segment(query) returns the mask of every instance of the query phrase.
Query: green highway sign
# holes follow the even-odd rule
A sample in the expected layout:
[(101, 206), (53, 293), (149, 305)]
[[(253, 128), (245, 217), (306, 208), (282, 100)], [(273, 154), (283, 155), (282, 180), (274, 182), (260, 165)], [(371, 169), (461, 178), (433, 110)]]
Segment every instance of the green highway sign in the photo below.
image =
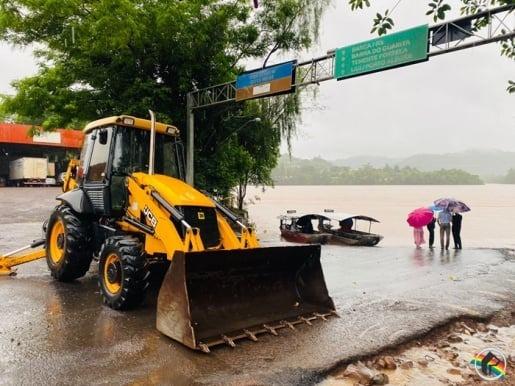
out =
[(342, 79), (391, 68), (422, 61), (427, 60), (428, 56), (428, 25), (424, 25), (395, 33), (371, 40), (336, 49), (335, 56), (334, 77), (338, 79)]

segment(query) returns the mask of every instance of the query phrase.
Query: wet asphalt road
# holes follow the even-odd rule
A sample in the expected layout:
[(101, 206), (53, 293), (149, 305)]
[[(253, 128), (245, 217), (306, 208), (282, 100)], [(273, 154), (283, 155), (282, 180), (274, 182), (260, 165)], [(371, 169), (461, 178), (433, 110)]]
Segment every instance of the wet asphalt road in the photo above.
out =
[[(160, 334), (155, 328), (155, 291), (144, 306), (135, 311), (119, 313), (101, 305), (96, 276), (97, 265), (93, 264), (87, 276), (73, 284), (58, 283), (51, 280), (43, 260), (20, 267), (17, 277), (0, 277), (0, 384), (102, 384), (125, 383), (148, 384), (227, 384), (258, 383), (307, 384), (316, 382), (330, 369), (342, 362), (405, 341), (453, 318), (464, 316), (484, 317), (500, 309), (513, 300), (515, 291), (515, 256), (509, 251), (482, 249), (443, 252), (416, 251), (411, 248), (382, 247), (359, 249), (324, 245), (322, 249), (322, 262), (327, 284), (340, 316), (311, 326), (299, 326), (298, 331), (281, 330), (278, 337), (262, 336), (258, 342), (242, 342), (234, 349), (227, 347), (218, 348), (208, 355), (194, 352)], [(0, 253), (15, 248), (39, 236), (41, 224), (54, 204), (55, 189), (0, 189)]]

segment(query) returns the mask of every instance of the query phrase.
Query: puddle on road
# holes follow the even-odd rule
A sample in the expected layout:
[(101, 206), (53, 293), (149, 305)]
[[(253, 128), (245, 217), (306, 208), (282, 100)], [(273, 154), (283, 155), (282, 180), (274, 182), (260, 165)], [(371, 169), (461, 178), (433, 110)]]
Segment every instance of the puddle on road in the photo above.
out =
[(482, 333), (469, 323), (465, 324), (470, 330), (462, 326), (460, 333), (451, 333), (432, 343), (426, 343), (399, 351), (390, 357), (395, 363), (396, 369), (390, 370), (383, 368), (378, 369), (378, 360), (388, 358), (383, 355), (375, 356), (339, 369), (318, 386), (351, 386), (359, 384), (374, 384), (367, 378), (383, 373), (388, 377), (388, 384), (417, 386), (422, 385), (468, 385), (483, 384), (472, 366), (469, 364), (475, 353), (487, 348), (495, 348), (504, 353), (508, 361), (507, 375), (503, 382), (499, 381), (495, 384), (512, 384), (515, 373), (515, 362), (515, 324), (508, 327), (498, 327), (490, 324)]

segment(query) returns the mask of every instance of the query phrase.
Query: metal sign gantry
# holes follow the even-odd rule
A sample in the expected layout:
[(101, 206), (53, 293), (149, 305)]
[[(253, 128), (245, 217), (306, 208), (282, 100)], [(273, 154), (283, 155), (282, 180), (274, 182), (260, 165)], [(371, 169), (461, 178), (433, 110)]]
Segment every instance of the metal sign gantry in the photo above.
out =
[[(496, 42), (515, 39), (515, 4), (510, 4), (445, 22), (429, 27), (428, 42), (428, 57), (440, 55)], [(236, 81), (225, 83), (193, 91), (187, 94), (187, 164), (186, 179), (188, 183), (193, 184), (194, 171), (193, 167), (194, 137), (194, 110), (236, 101)], [(328, 51), (326, 55), (297, 63), (296, 68), (296, 74), (294, 87), (300, 87), (315, 84), (334, 79), (335, 49)]]

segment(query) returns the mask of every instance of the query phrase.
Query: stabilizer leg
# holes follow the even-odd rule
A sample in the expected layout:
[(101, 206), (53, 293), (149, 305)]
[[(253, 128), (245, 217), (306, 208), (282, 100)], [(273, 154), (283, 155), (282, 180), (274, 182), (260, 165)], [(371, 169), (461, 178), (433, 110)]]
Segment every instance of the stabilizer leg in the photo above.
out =
[[(46, 243), (44, 239), (40, 239), (35, 241), (31, 244), (8, 253), (0, 257), (0, 276), (11, 276), (17, 274), (13, 267), (36, 260), (46, 257), (46, 252), (45, 248), (38, 248)], [(20, 253), (29, 249), (34, 249), (37, 248), (36, 250), (27, 253), (21, 254)]]

